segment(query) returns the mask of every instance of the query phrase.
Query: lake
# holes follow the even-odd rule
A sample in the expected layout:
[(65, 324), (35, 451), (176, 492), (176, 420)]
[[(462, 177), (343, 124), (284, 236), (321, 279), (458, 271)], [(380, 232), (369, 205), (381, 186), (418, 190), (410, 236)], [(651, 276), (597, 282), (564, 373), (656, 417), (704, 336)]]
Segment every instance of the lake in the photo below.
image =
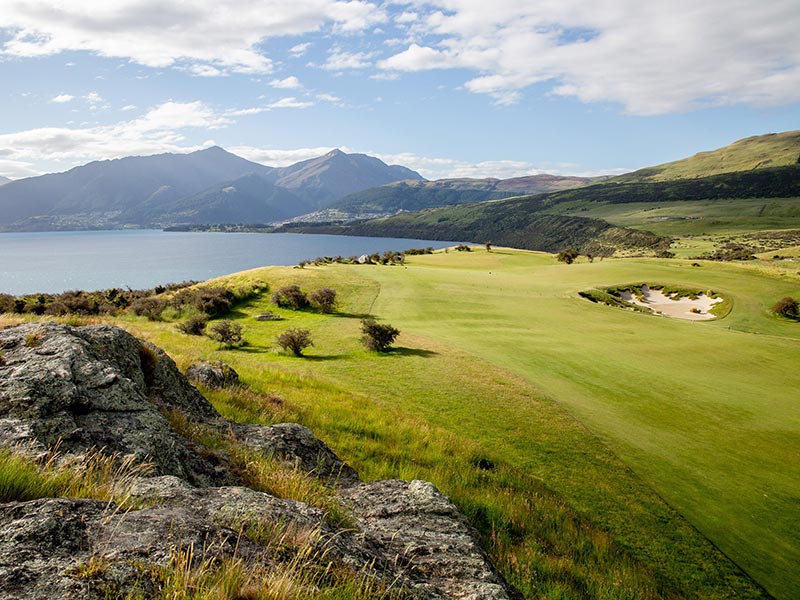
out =
[(303, 260), (324, 256), (350, 256), (389, 250), (400, 251), (414, 247), (444, 248), (452, 243), (409, 239), (299, 234), (167, 232), (153, 230), (125, 230), (117, 231), (0, 233), (0, 293), (19, 295), (38, 292), (55, 293), (70, 290), (100, 290), (114, 287), (137, 289), (150, 288), (158, 284), (191, 280), (203, 280), (247, 269), (268, 265), (294, 265)]

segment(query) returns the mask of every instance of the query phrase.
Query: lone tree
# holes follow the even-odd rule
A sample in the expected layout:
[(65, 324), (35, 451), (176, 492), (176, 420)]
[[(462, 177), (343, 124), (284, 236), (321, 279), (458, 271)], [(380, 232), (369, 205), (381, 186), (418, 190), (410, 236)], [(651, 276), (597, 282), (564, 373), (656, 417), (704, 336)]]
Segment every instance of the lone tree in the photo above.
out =
[(335, 289), (324, 287), (310, 293), (309, 298), (312, 304), (322, 313), (330, 313), (334, 311), (337, 302)]
[(243, 341), (242, 325), (226, 319), (216, 322), (208, 328), (208, 336), (229, 348), (241, 344)]
[(563, 262), (567, 264), (572, 264), (579, 255), (578, 251), (573, 248), (568, 248), (558, 253), (557, 257), (558, 261)]
[(287, 330), (278, 336), (277, 343), (284, 351), (289, 350), (296, 356), (302, 356), (302, 353), (305, 348), (314, 345), (310, 335), (310, 331), (306, 329), (293, 328)]
[(785, 297), (774, 305), (772, 309), (774, 313), (789, 319), (796, 320), (800, 320), (800, 303), (792, 297)]
[(491, 252), (492, 248), (492, 243), (491, 241), (487, 241), (485, 244), (485, 247), (487, 252)]
[(363, 335), (361, 339), (367, 349), (378, 352), (387, 352), (391, 344), (394, 342), (400, 331), (390, 325), (377, 323), (374, 319), (364, 319), (360, 322)]
[(305, 308), (309, 306), (309, 300), (306, 294), (296, 285), (289, 285), (281, 288), (274, 293), (272, 297), (272, 302), (281, 307), (297, 310)]

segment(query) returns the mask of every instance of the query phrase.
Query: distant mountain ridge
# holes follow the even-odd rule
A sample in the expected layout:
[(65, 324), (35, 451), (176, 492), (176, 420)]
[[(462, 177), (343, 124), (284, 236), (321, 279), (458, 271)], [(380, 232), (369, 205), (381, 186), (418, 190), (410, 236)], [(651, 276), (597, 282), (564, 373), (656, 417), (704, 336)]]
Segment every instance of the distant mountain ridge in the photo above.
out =
[(369, 214), (378, 215), (394, 214), (400, 211), (415, 211), (449, 205), (549, 192), (589, 185), (598, 179), (581, 177), (542, 174), (508, 179), (485, 178), (481, 179), (464, 178), (427, 181), (401, 181), (351, 194), (334, 203), (329, 207), (329, 211), (337, 211), (344, 216)]
[(0, 176), (0, 186), (1, 186), (8, 183), (12, 181), (10, 178), (2, 176)]
[(349, 154), (336, 150), (321, 157), (282, 168), (274, 168), (250, 161), (216, 146), (187, 154), (164, 154), (93, 162), (64, 172), (12, 181), (0, 187), (0, 230), (42, 230), (138, 227), (159, 227), (178, 224), (235, 223), (268, 223), (310, 212), (355, 191), (401, 179), (423, 179), (419, 174), (404, 167), (390, 166), (375, 158), (359, 154)]

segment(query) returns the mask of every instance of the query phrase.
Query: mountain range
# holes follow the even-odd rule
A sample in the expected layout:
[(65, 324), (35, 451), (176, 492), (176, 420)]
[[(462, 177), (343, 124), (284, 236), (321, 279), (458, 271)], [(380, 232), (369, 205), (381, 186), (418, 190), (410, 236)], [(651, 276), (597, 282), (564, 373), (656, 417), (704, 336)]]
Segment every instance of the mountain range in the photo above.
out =
[[(634, 204), (652, 208), (656, 203), (679, 202), (687, 207), (683, 220), (701, 219), (700, 215), (692, 213), (690, 205), (695, 201), (725, 202), (740, 201), (738, 211), (753, 211), (748, 201), (759, 198), (756, 208), (759, 215), (765, 211), (771, 199), (784, 199), (788, 204), (784, 210), (798, 215), (794, 200), (800, 201), (800, 130), (749, 138), (710, 152), (701, 153), (685, 159), (570, 189), (489, 201), (460, 203), (453, 206), (441, 206), (346, 224), (292, 224), (282, 227), (282, 231), (388, 237), (485, 242), (535, 250), (556, 251), (570, 246), (599, 256), (611, 249), (644, 249), (656, 253), (667, 253), (670, 240), (642, 228), (636, 230), (592, 216), (589, 211), (597, 206), (622, 205), (631, 207), (629, 211), (642, 210)], [(354, 197), (374, 196), (376, 190), (369, 190)], [(399, 183), (381, 188), (385, 191), (406, 185)], [(430, 186), (409, 183), (408, 188)]]
[(179, 224), (236, 223), (268, 223), (282, 220), (323, 208), (349, 194), (399, 180), (423, 180), (419, 174), (402, 166), (389, 166), (376, 158), (361, 154), (347, 154), (337, 149), (323, 156), (281, 168), (270, 167), (244, 159), (216, 146), (188, 154), (164, 154), (93, 162), (62, 173), (50, 174), (8, 182), (0, 188), (0, 230), (40, 230), (157, 227)]
[(12, 180), (6, 177), (2, 176), (0, 176), (0, 186), (1, 186), (12, 181)]

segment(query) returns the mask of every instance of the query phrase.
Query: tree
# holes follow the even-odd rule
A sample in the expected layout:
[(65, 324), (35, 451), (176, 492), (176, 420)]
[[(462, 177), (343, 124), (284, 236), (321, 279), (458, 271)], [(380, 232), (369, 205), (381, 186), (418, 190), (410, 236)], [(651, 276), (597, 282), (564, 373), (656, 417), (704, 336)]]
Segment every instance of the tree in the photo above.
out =
[(302, 356), (302, 353), (305, 348), (314, 345), (311, 339), (309, 330), (305, 329), (294, 328), (285, 331), (277, 337), (277, 343), (284, 351), (289, 350), (296, 356)]
[(562, 250), (557, 256), (558, 261), (563, 262), (567, 264), (572, 264), (579, 255), (578, 251), (573, 248)]
[(399, 330), (387, 324), (379, 324), (373, 319), (363, 319), (361, 322), (361, 328), (363, 335), (361, 339), (367, 349), (378, 352), (386, 352), (399, 334)]
[(274, 293), (272, 297), (272, 302), (281, 307), (297, 310), (305, 308), (309, 306), (309, 300), (306, 294), (296, 285), (289, 285), (281, 288)]
[(796, 320), (800, 320), (800, 303), (792, 297), (785, 297), (774, 305), (772, 309), (774, 313), (789, 319)]
[(492, 243), (491, 241), (487, 241), (485, 244), (485, 247), (487, 252), (491, 252), (492, 248)]
[(211, 338), (219, 342), (229, 348), (243, 343), (243, 334), (241, 324), (226, 319), (217, 322), (210, 326), (208, 334)]
[(309, 298), (312, 304), (316, 306), (321, 313), (332, 313), (337, 303), (336, 292), (333, 288), (324, 287), (311, 292)]

